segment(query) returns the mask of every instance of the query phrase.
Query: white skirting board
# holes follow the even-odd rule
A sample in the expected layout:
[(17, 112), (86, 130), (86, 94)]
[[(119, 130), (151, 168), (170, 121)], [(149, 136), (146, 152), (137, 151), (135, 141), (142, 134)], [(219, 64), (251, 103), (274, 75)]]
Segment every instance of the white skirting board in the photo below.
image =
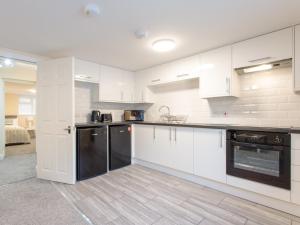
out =
[(189, 174), (169, 168), (152, 163), (137, 159), (132, 159), (132, 163), (147, 167), (153, 169), (187, 180), (210, 188), (229, 194), (263, 205), (277, 210), (283, 211), (290, 214), (300, 217), (300, 205), (293, 204), (288, 202), (275, 199), (259, 194), (253, 192), (238, 188), (225, 184), (214, 181), (193, 175), (194, 174)]

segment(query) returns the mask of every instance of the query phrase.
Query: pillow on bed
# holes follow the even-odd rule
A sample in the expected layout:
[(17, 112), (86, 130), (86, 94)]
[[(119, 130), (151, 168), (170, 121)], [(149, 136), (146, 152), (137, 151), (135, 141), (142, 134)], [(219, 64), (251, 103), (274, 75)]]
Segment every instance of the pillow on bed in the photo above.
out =
[(16, 118), (5, 118), (5, 125), (10, 125), (17, 126), (18, 124), (18, 119)]
[(5, 119), (5, 125), (14, 125), (14, 119)]

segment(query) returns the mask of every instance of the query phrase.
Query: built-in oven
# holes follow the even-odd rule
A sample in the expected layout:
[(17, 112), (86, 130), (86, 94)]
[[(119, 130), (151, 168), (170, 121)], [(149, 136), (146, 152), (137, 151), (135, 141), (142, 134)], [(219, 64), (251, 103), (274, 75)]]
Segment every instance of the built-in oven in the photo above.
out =
[(291, 174), (290, 170), (291, 160), (291, 139), (290, 134), (286, 133), (238, 130), (227, 130), (227, 159), (226, 166), (227, 174), (238, 177), (266, 184), (286, 189), (290, 189), (291, 183)]

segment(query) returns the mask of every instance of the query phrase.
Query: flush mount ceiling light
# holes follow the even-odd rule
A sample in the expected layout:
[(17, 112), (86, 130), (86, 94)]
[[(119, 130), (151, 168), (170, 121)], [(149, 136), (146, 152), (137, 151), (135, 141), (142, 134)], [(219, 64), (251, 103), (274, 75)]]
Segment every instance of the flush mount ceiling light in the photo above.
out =
[(261, 65), (253, 67), (243, 69), (244, 73), (249, 73), (262, 71), (269, 70), (273, 68), (273, 65), (271, 64), (263, 64), (265, 65)]
[(176, 46), (176, 44), (174, 40), (168, 39), (160, 39), (162, 40), (158, 40), (152, 43), (152, 47), (155, 51), (160, 52), (165, 52), (173, 50)]
[(84, 9), (84, 12), (86, 16), (91, 16), (89, 17), (98, 16), (100, 13), (100, 9), (97, 4), (91, 3), (89, 4), (87, 4)]

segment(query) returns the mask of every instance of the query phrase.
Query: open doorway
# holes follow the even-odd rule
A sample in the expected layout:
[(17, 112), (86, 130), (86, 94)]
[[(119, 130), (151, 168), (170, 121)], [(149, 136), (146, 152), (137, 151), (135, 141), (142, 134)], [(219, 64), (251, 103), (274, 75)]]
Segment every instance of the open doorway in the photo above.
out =
[(35, 132), (36, 110), (36, 65), (31, 63), (15, 60), (0, 57), (0, 77), (3, 81), (4, 87), (3, 91), (4, 101), (4, 135), (5, 145), (3, 158), (0, 162), (0, 185), (11, 183), (31, 178), (36, 176), (36, 149)]

